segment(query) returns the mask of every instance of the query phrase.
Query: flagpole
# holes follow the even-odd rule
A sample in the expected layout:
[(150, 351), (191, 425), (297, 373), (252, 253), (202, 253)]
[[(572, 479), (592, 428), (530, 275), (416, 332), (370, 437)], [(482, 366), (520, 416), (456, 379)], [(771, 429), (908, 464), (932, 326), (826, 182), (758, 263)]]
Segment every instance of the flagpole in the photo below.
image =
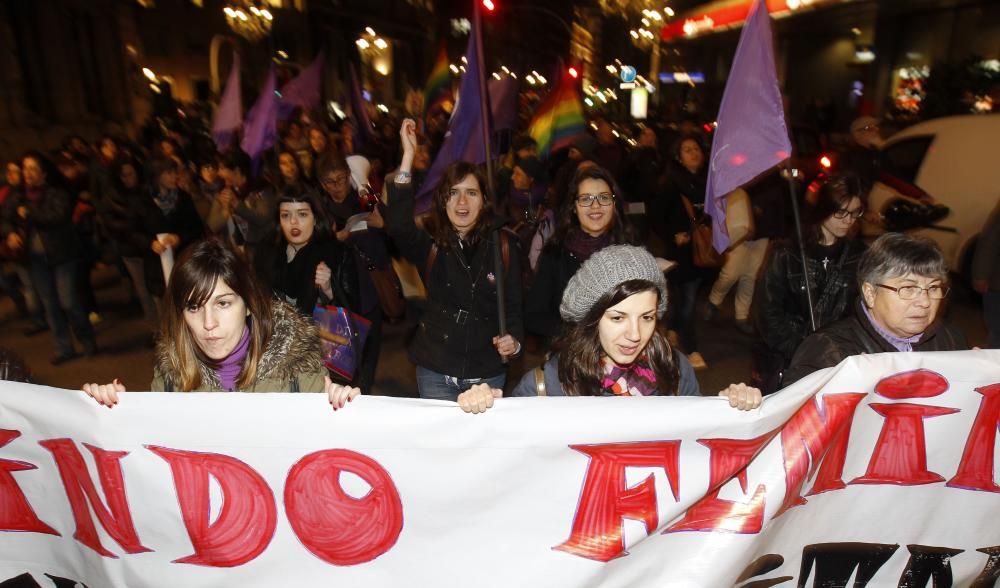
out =
[(807, 262), (798, 202), (795, 183), (791, 174), (785, 174), (789, 188), (796, 234), (803, 273), (807, 304), (809, 312), (811, 331), (815, 332), (817, 328), (816, 324), (812, 294)]
[[(480, 6), (480, 0), (473, 0), (474, 18), (474, 33), (476, 37), (476, 52), (480, 107), (481, 129), (484, 147), (488, 191), (496, 205), (499, 199), (495, 189), (494, 166), (491, 154), (491, 138), (488, 119), (489, 113), (486, 88)], [(499, 337), (507, 335), (505, 305), (504, 270), (500, 242), (502, 228), (496, 227), (493, 242), (493, 255), (499, 328)]]

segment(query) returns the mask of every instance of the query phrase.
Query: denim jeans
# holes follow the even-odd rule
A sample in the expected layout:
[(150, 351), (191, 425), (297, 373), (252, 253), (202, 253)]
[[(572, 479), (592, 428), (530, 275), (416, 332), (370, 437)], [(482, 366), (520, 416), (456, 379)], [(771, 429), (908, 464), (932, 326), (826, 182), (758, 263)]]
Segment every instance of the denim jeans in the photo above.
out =
[(418, 393), (421, 399), (431, 399), (456, 401), (459, 394), (467, 390), (476, 384), (485, 383), (494, 388), (503, 389), (506, 382), (506, 374), (502, 374), (488, 378), (469, 378), (463, 379), (450, 376), (417, 366), (416, 371)]
[(57, 354), (65, 356), (74, 354), (74, 347), (70, 332), (70, 326), (86, 351), (96, 351), (96, 341), (94, 331), (80, 300), (76, 280), (78, 274), (75, 261), (68, 262), (53, 266), (48, 264), (45, 259), (39, 256), (32, 256), (30, 263), (32, 281), (44, 309), (50, 327), (56, 339)]
[(983, 297), (984, 317), (988, 333), (988, 342), (987, 347), (995, 349), (1000, 349), (1000, 291), (988, 291)]
[(677, 284), (676, 293), (680, 300), (676, 307), (673, 325), (678, 334), (680, 342), (684, 352), (689, 354), (698, 351), (696, 334), (695, 317), (696, 298), (702, 279), (698, 278), (690, 281)]
[(21, 285), (21, 290), (27, 308), (29, 321), (33, 327), (45, 327), (47, 323), (45, 317), (41, 302), (31, 278), (30, 268), (25, 263), (15, 263), (14, 268)]
[(143, 312), (144, 318), (150, 327), (152, 332), (157, 332), (159, 329), (159, 317), (160, 301), (151, 295), (146, 285), (145, 276), (145, 260), (141, 257), (121, 257), (122, 261), (131, 280), (135, 294), (139, 301)]

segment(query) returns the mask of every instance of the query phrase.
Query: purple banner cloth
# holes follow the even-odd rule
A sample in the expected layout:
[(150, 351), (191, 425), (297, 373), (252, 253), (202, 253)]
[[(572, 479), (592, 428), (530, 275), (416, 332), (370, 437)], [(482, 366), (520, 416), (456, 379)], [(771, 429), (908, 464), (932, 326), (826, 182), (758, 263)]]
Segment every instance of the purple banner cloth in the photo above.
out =
[(212, 137), (218, 149), (222, 151), (229, 147), (234, 133), (242, 125), (242, 106), (240, 82), (240, 61), (239, 54), (234, 52), (232, 64), (220, 102), (216, 111), (212, 127)]
[(713, 246), (720, 253), (729, 247), (730, 241), (725, 222), (725, 195), (791, 156), (791, 146), (784, 116), (782, 98), (776, 76), (770, 18), (765, 4), (760, 0), (755, 0), (745, 23), (726, 85), (717, 120), (718, 128), (713, 142), (709, 168), (705, 210), (713, 218)]
[(510, 76), (503, 76), (501, 80), (491, 78), (488, 83), (488, 89), (492, 119), (492, 130), (495, 132), (506, 129), (515, 129), (517, 120), (517, 110), (519, 87), (519, 80)]
[(276, 76), (273, 64), (269, 70), (265, 83), (256, 102), (247, 115), (244, 128), (244, 135), (241, 145), (244, 151), (249, 154), (252, 160), (256, 163), (262, 153), (274, 145), (277, 138), (277, 129), (276, 125), (279, 101), (276, 94)]
[(460, 83), (458, 98), (442, 145), (419, 190), (415, 204), (417, 214), (421, 214), (429, 210), (431, 202), (430, 196), (437, 185), (445, 169), (454, 162), (461, 160), (477, 163), (485, 163), (485, 149), (481, 128), (481, 105), (478, 76), (479, 64), (476, 47), (476, 30), (474, 26), (470, 32), (466, 58), (466, 72)]
[(287, 118), (296, 107), (307, 109), (318, 109), (321, 105), (321, 86), (323, 70), (325, 65), (325, 54), (321, 51), (309, 66), (300, 71), (296, 77), (285, 84), (281, 90), (281, 104), (279, 117), (283, 120)]
[(350, 63), (350, 96), (351, 114), (353, 121), (353, 145), (355, 153), (359, 153), (364, 147), (375, 143), (374, 131), (366, 109), (361, 87), (354, 64)]

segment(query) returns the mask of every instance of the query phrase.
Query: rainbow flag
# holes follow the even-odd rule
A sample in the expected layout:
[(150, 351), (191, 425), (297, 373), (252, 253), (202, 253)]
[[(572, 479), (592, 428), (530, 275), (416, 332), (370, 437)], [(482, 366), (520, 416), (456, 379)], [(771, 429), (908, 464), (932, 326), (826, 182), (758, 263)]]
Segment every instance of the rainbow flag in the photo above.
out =
[(424, 118), (437, 107), (447, 102), (453, 101), (452, 94), (452, 79), (449, 67), (449, 61), (445, 45), (442, 42), (434, 66), (424, 88)]
[(537, 142), (539, 156), (544, 157), (553, 152), (569, 146), (586, 132), (583, 108), (578, 86), (579, 82), (567, 73), (564, 73), (557, 86), (538, 107), (528, 127), (528, 133)]

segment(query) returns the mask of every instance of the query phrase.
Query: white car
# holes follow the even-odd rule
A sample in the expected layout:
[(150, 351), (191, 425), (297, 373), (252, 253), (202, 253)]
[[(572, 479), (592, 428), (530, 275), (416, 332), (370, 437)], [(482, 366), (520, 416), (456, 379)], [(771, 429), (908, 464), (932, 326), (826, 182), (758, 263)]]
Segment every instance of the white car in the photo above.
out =
[[(905, 129), (889, 138), (881, 147), (886, 171), (922, 189), (940, 204), (948, 207), (949, 212), (931, 227), (916, 229), (910, 232), (929, 237), (939, 244), (952, 271), (966, 274), (975, 242), (984, 224), (1000, 201), (1000, 114), (945, 117), (924, 122)], [(870, 192), (869, 205), (871, 211), (882, 214), (895, 203), (914, 201), (878, 181)], [(866, 225), (865, 234), (876, 234), (878, 229)]]

